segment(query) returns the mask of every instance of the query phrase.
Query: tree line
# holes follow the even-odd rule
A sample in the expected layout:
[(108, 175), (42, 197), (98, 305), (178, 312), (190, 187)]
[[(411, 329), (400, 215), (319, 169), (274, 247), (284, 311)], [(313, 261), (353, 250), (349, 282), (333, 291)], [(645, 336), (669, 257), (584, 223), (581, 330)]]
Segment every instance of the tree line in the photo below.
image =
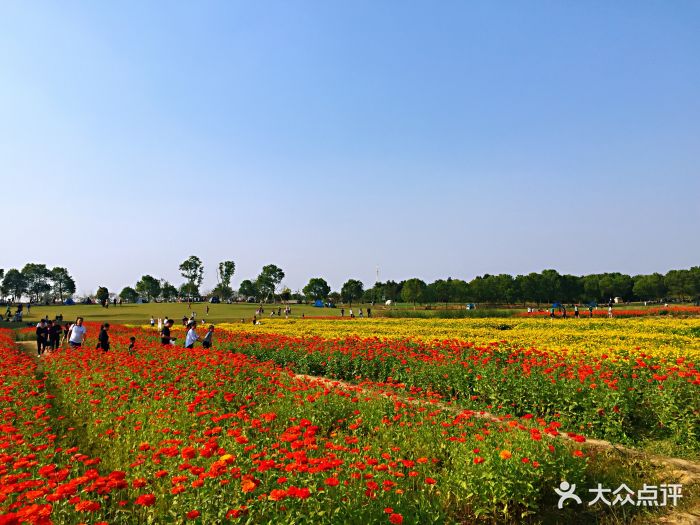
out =
[(0, 277), (2, 281), (0, 288), (3, 297), (11, 297), (13, 301), (17, 301), (26, 294), (32, 302), (52, 302), (58, 300), (62, 301), (76, 293), (75, 281), (66, 268), (61, 267), (49, 268), (44, 264), (28, 263), (20, 270), (12, 268), (6, 271), (0, 269)]
[[(579, 276), (560, 273), (553, 269), (516, 276), (505, 274), (479, 276), (469, 281), (451, 278), (441, 279), (428, 283), (418, 278), (396, 281), (378, 282), (366, 289), (360, 280), (349, 278), (338, 291), (334, 291), (323, 277), (313, 277), (301, 291), (293, 292), (287, 287), (279, 288), (286, 274), (278, 265), (266, 264), (255, 278), (242, 280), (236, 291), (230, 286), (236, 267), (234, 260), (227, 260), (219, 263), (216, 269), (217, 285), (208, 295), (218, 296), (221, 300), (238, 299), (266, 302), (277, 299), (319, 300), (334, 303), (401, 301), (411, 303), (455, 303), (471, 302), (501, 304), (534, 303), (540, 304), (558, 302), (571, 303), (605, 302), (620, 296), (624, 301), (698, 300), (700, 296), (700, 266), (670, 271), (665, 274), (656, 273), (631, 276), (618, 272), (583, 275)], [(2, 296), (16, 301), (25, 295), (35, 302), (62, 301), (76, 293), (75, 282), (65, 267), (49, 268), (45, 264), (28, 263), (21, 269), (0, 270)], [(125, 286), (118, 295), (124, 301), (135, 302), (140, 298), (150, 301), (200, 298), (205, 265), (194, 254), (180, 264), (179, 269), (184, 281), (179, 287), (151, 275), (145, 275), (133, 286)], [(99, 286), (95, 297), (101, 302), (113, 296), (105, 286)]]

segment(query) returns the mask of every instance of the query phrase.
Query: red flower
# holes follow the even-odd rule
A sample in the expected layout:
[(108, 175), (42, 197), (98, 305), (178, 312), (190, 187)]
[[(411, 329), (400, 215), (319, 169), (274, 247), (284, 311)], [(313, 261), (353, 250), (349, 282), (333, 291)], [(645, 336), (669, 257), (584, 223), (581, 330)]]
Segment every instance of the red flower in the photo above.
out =
[(402, 514), (394, 513), (390, 515), (389, 520), (391, 524), (395, 525), (399, 525), (403, 523), (403, 518)]
[(325, 479), (324, 483), (328, 486), (336, 486), (340, 483), (339, 482), (338, 478), (334, 477), (330, 477), (330, 478)]
[(186, 515), (188, 519), (195, 519), (200, 516), (200, 512), (197, 510), (192, 510), (188, 512), (187, 511)]
[(425, 483), (431, 485), (435, 484), (436, 482), (436, 480), (432, 478), (428, 477), (425, 478)]
[(147, 506), (152, 506), (155, 502), (156, 497), (152, 494), (146, 494), (139, 496), (135, 501), (136, 505)]

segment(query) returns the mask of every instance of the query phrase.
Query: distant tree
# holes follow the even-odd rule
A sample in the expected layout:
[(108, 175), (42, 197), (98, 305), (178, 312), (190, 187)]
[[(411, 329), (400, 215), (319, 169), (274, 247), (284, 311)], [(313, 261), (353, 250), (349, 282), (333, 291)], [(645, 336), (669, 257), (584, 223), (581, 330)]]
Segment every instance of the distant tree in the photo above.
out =
[(348, 302), (351, 307), (352, 305), (352, 301), (361, 298), (363, 294), (363, 289), (364, 287), (362, 282), (354, 279), (350, 279), (343, 284), (340, 294), (342, 298), (342, 300)]
[(233, 290), (230, 285), (232, 277), (235, 271), (235, 265), (234, 261), (223, 261), (219, 263), (217, 274), (218, 283), (212, 292), (215, 295), (219, 296), (221, 299), (226, 300), (230, 299), (233, 295)]
[(185, 282), (179, 287), (178, 293), (181, 298), (185, 298), (190, 299), (198, 297), (200, 293), (199, 288), (195, 283)]
[(402, 299), (406, 302), (413, 303), (415, 309), (416, 303), (422, 301), (423, 294), (426, 288), (426, 283), (418, 278), (413, 278), (404, 282), (402, 289)]
[(662, 299), (666, 293), (666, 286), (664, 282), (664, 276), (658, 273), (647, 275), (639, 275), (634, 277), (633, 293), (638, 298), (642, 300), (655, 300)]
[(453, 279), (449, 278), (446, 280), (439, 279), (429, 285), (428, 288), (431, 289), (435, 297), (438, 302), (443, 302), (446, 308), (448, 303), (453, 299), (453, 293), (452, 280)]
[(582, 278), (583, 284), (583, 295), (586, 301), (597, 301), (601, 299), (602, 295), (600, 287), (600, 276), (592, 274), (593, 275), (587, 275)]
[(144, 275), (136, 284), (135, 288), (138, 293), (142, 296), (146, 297), (148, 301), (159, 296), (161, 292), (161, 288), (160, 281), (154, 277), (148, 275)]
[(403, 283), (398, 283), (389, 279), (382, 287), (384, 292), (384, 300), (390, 300), (397, 303), (401, 298), (401, 294)]
[(561, 300), (561, 275), (553, 269), (542, 270), (540, 283), (541, 289), (541, 296), (545, 301), (550, 303)]
[(19, 301), (21, 297), (27, 290), (27, 282), (25, 277), (18, 269), (9, 269), (5, 275), (2, 284), (2, 294), (7, 296), (8, 294), (12, 296), (13, 301)]
[(1, 280), (4, 276), (4, 269), (0, 269), (0, 278)]
[(160, 295), (163, 300), (167, 302), (177, 297), (178, 296), (178, 292), (177, 288), (166, 280), (160, 280)]
[(246, 299), (250, 297), (258, 298), (259, 292), (255, 284), (250, 280), (246, 279), (241, 282), (239, 289), (239, 295), (243, 296)]
[(195, 296), (199, 295), (199, 286), (202, 284), (204, 268), (202, 261), (198, 257), (193, 255), (183, 262), (179, 267), (182, 276), (186, 279), (189, 286), (185, 288), (188, 292), (188, 296)]
[(53, 284), (53, 293), (59, 297), (62, 302), (64, 298), (64, 295), (71, 296), (76, 292), (76, 285), (74, 279), (71, 277), (66, 268), (56, 267), (51, 270), (51, 280)]
[(256, 281), (256, 285), (259, 292), (264, 300), (268, 300), (271, 296), (274, 301), (274, 294), (277, 287), (285, 276), (285, 275), (281, 268), (273, 264), (264, 266)]
[(337, 304), (341, 301), (341, 296), (339, 292), (332, 292), (328, 294), (328, 299), (330, 303)]
[(132, 288), (127, 286), (123, 288), (119, 295), (122, 300), (128, 303), (135, 303), (138, 298), (138, 293)]
[(100, 303), (105, 303), (109, 298), (109, 292), (107, 288), (105, 287), (99, 286), (95, 294), (95, 296), (96, 300)]
[(315, 278), (311, 278), (307, 285), (303, 288), (303, 292), (306, 297), (315, 300), (326, 300), (328, 296), (331, 291), (331, 289), (327, 282), (323, 278), (317, 277)]
[(695, 296), (697, 293), (694, 273), (689, 270), (670, 270), (665, 276), (664, 281), (670, 295), (672, 297), (682, 300)]
[(290, 300), (292, 293), (291, 289), (285, 286), (280, 293), (280, 299), (285, 302)]
[(40, 300), (41, 296), (47, 293), (51, 290), (51, 286), (49, 282), (51, 275), (50, 271), (45, 264), (27, 263), (22, 270), (22, 272), (27, 284), (27, 291), (31, 298), (36, 301)]

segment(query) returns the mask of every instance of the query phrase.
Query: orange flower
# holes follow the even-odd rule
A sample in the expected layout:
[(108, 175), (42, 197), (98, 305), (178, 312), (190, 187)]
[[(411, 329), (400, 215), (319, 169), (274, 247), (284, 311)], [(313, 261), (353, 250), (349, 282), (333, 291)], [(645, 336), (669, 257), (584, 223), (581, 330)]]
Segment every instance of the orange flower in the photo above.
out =
[(241, 490), (245, 493), (249, 493), (253, 491), (257, 488), (258, 484), (253, 476), (249, 475), (244, 475), (241, 481)]
[(504, 460), (510, 459), (512, 456), (511, 452), (508, 450), (502, 450), (499, 454), (500, 458)]

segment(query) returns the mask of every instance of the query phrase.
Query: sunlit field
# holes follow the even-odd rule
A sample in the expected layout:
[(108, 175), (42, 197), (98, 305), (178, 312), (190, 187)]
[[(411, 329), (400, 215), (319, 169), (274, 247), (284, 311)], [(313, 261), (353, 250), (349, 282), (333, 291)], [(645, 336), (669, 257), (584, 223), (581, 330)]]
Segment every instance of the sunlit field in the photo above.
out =
[[(664, 468), (658, 457), (698, 458), (699, 319), (510, 319), (506, 320), (286, 319), (216, 325), (213, 349), (182, 349), (183, 329), (175, 328), (176, 346), (161, 346), (157, 330), (140, 326), (112, 328), (113, 349), (106, 353), (93, 349), (98, 325), (89, 322), (89, 344), (78, 350), (61, 349), (38, 360), (14, 345), (12, 331), (2, 330), (2, 398), (0, 510), (16, 522), (217, 523), (232, 520), (254, 523), (372, 523), (557, 522), (652, 523), (676, 506), (569, 504), (558, 510), (556, 489), (562, 481), (578, 485), (582, 496), (599, 483), (614, 489), (624, 483), (637, 495), (645, 484), (655, 486), (660, 499), (660, 485), (682, 485), (681, 507), (696, 502), (697, 478), (691, 473)], [(595, 438), (640, 451), (640, 456), (616, 451)], [(17, 336), (31, 341), (34, 329), (25, 327)], [(137, 340), (133, 352), (127, 350), (130, 336)]]

